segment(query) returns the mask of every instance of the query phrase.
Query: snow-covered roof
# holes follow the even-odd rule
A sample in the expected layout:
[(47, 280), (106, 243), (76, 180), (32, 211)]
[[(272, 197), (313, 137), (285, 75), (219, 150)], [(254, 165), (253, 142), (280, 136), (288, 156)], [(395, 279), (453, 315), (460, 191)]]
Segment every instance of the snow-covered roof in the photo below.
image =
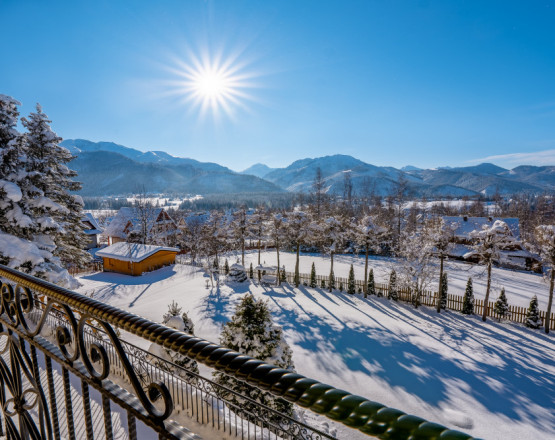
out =
[[(128, 234), (124, 230), (130, 221), (132, 225), (131, 231), (132, 230), (139, 228), (141, 223), (141, 214), (138, 208), (125, 207), (121, 207), (117, 214), (105, 229), (103, 235), (111, 237), (116, 237), (126, 239)], [(147, 214), (147, 230), (150, 231), (158, 218), (161, 212), (164, 211), (163, 208), (151, 208)], [(175, 224), (172, 219), (169, 221), (165, 220), (162, 222), (167, 222)]]
[(443, 218), (446, 224), (456, 223), (455, 233), (454, 236), (462, 238), (470, 238), (470, 233), (475, 230), (482, 230), (484, 225), (490, 227), (494, 224), (496, 220), (500, 220), (506, 223), (512, 234), (516, 240), (520, 240), (519, 218), (480, 217), (458, 216), (444, 216)]
[(81, 220), (84, 223), (88, 223), (93, 227), (90, 229), (86, 229), (84, 230), (85, 234), (89, 235), (93, 235), (102, 233), (102, 229), (95, 218), (94, 217), (91, 213), (84, 213), (84, 214)]
[(167, 247), (123, 242), (119, 242), (96, 252), (96, 255), (101, 257), (118, 259), (122, 261), (139, 262), (160, 251), (169, 251), (178, 253), (179, 249), (171, 247)]

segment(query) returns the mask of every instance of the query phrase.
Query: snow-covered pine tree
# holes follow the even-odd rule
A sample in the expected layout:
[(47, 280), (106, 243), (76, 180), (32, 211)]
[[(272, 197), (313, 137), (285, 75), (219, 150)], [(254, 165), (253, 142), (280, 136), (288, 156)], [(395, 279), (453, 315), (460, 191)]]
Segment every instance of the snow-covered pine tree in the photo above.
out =
[(374, 275), (373, 269), (371, 268), (368, 275), (367, 279), (368, 279), (366, 292), (365, 294), (365, 298), (367, 295), (376, 295), (376, 293)]
[(504, 286), (501, 290), (499, 297), (496, 301), (494, 307), (494, 311), (498, 316), (499, 321), (506, 318), (510, 313), (509, 310), (509, 306), (505, 292)]
[(253, 264), (251, 261), (249, 269), (249, 278), (252, 279), (254, 278), (254, 273)]
[(60, 259), (53, 255), (57, 244), (54, 239), (61, 226), (52, 218), (51, 213), (64, 208), (47, 197), (33, 184), (35, 180), (42, 181), (41, 173), (29, 166), (28, 134), (19, 134), (16, 128), (19, 102), (5, 95), (0, 95), (0, 263), (71, 289), (80, 285), (63, 267)]
[(397, 278), (395, 269), (394, 271), (393, 269), (390, 274), (388, 293), (388, 298), (397, 301), (399, 297), (398, 294)]
[(52, 254), (58, 257), (66, 264), (82, 266), (91, 260), (90, 254), (84, 250), (88, 239), (82, 227), (83, 205), (82, 197), (69, 193), (81, 189), (81, 184), (72, 179), (78, 174), (66, 166), (74, 158), (69, 151), (58, 144), (63, 140), (53, 132), (50, 126), (51, 122), (42, 110), (41, 106), (37, 104), (35, 113), (31, 113), (28, 118), (22, 118), (22, 124), (27, 130), (27, 170), (30, 179), (39, 196), (28, 203), (31, 207), (41, 211), (47, 210), (50, 216), (60, 227), (50, 235), (56, 246)]
[(343, 292), (344, 288), (343, 282), (340, 282), (339, 289), (340, 292)]
[[(174, 301), (168, 305), (168, 310), (163, 316), (163, 323), (167, 326), (194, 336), (194, 324), (185, 312), (182, 313), (182, 308)], [(199, 374), (198, 364), (195, 360), (163, 347), (153, 342), (148, 351), (153, 354), (164, 360), (169, 361), (176, 365), (185, 369), (192, 373)], [(194, 377), (186, 372), (160, 361), (156, 358), (152, 358), (153, 363), (160, 368), (178, 375), (182, 377)]]
[(316, 272), (315, 263), (313, 262), (312, 264), (310, 280), (310, 287), (312, 288), (316, 288), (317, 286)]
[(354, 270), (353, 264), (351, 264), (349, 274), (348, 282), (347, 293), (351, 294), (355, 294), (356, 292), (356, 286)]
[[(273, 323), (267, 302), (255, 300), (252, 295), (248, 294), (243, 297), (230, 321), (224, 325), (220, 338), (220, 344), (231, 349), (285, 369), (294, 370), (291, 350), (284, 338), (282, 329)], [(257, 402), (262, 403), (290, 416), (293, 408), (291, 403), (285, 401), (246, 383), (235, 379), (217, 370), (214, 374), (214, 379), (217, 383), (249, 397)], [(239, 397), (219, 390), (221, 397), (244, 409), (248, 412), (257, 413), (259, 407), (243, 400)]]
[(440, 292), (439, 305), (441, 309), (445, 310), (447, 306), (448, 284), (448, 276), (446, 272), (443, 272), (441, 283), (441, 288)]
[(323, 289), (325, 289), (326, 288), (326, 284), (325, 279), (322, 278), (320, 287)]
[(461, 312), (468, 315), (474, 314), (474, 305), (473, 284), (472, 279), (473, 278), (469, 277), (466, 287), (465, 292), (463, 299), (462, 311)]
[(224, 268), (224, 274), (227, 275), (229, 274), (229, 270), (230, 270), (228, 261), (229, 260), (225, 259)]
[(542, 324), (542, 320), (540, 317), (539, 313), (537, 296), (535, 294), (531, 299), (527, 313), (525, 324), (525, 326), (531, 328), (535, 329), (539, 329)]

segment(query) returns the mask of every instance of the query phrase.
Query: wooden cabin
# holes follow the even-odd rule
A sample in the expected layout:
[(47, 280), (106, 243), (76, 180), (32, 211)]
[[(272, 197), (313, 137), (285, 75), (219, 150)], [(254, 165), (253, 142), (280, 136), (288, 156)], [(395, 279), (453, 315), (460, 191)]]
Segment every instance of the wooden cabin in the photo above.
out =
[(136, 276), (175, 263), (175, 257), (179, 250), (177, 248), (122, 242), (118, 242), (101, 250), (96, 252), (96, 255), (103, 258), (104, 271), (121, 273)]

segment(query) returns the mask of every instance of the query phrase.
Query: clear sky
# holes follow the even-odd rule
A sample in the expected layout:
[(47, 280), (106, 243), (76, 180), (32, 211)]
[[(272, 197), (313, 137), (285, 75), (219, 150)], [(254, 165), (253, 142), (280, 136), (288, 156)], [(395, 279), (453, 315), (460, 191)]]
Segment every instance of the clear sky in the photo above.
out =
[(61, 137), (111, 141), (142, 150), (164, 150), (173, 155), (217, 162), (239, 171), (259, 161), (273, 167), (285, 166), (297, 159), (339, 153), (348, 154), (373, 164), (400, 167), (408, 164), (423, 167), (472, 165), (483, 158), (508, 168), (522, 163), (555, 165), (555, 3), (550, 1), (301, 1), (184, 1), (50, 1), (0, 0), (0, 92), (21, 100), (24, 115), (39, 101)]

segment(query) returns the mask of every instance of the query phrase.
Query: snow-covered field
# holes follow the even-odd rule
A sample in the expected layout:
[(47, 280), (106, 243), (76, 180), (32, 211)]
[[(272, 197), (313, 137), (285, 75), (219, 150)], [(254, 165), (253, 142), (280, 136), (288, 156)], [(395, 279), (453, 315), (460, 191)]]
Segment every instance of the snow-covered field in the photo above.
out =
[[(549, 286), (547, 280), (540, 274), (496, 268), (492, 269), (492, 289), (490, 297), (494, 301), (498, 296), (501, 288), (505, 287), (508, 301), (511, 305), (528, 307), (531, 298), (534, 294), (538, 296), (539, 306), (546, 309)], [(463, 295), (469, 277), (473, 277), (474, 296), (482, 299), (485, 295), (487, 277), (484, 266), (474, 265), (456, 261), (449, 261), (444, 265), (448, 275), (449, 294)], [(353, 263), (356, 279), (364, 279), (364, 257), (351, 255), (335, 255), (334, 260), (334, 270), (335, 276), (348, 277), (350, 266)], [(310, 274), (312, 263), (315, 263), (317, 274), (328, 275), (330, 268), (330, 257), (317, 254), (306, 254), (300, 256), (300, 272)], [(370, 256), (369, 267), (373, 268), (376, 281), (387, 284), (392, 267), (398, 269), (395, 259), (386, 257)], [(280, 265), (285, 265), (286, 270), (294, 272), (295, 262), (295, 254), (288, 252), (280, 252)], [(263, 251), (261, 257), (261, 262), (270, 265), (277, 265), (276, 251)], [(246, 254), (245, 261), (247, 269), (251, 261), (255, 267), (258, 262), (258, 253), (253, 251)], [(432, 279), (428, 289), (437, 291), (438, 278)], [(227, 256), (230, 264), (240, 257), (240, 254), (234, 253)], [(439, 273), (439, 265), (436, 272)]]
[[(246, 292), (268, 301), (275, 322), (283, 326), (286, 338), (293, 351), (293, 358), (298, 372), (349, 391), (482, 438), (491, 439), (555, 438), (555, 337), (514, 324), (482, 323), (478, 317), (465, 317), (453, 312), (437, 314), (431, 309), (425, 307), (415, 310), (411, 306), (374, 297), (365, 299), (361, 296), (286, 285), (279, 288), (269, 288), (250, 283), (207, 289), (202, 269), (176, 264), (138, 277), (107, 273), (98, 273), (81, 277), (81, 292), (94, 292), (95, 298), (159, 322), (170, 301), (176, 300), (194, 321), (196, 334), (211, 341), (218, 341), (220, 328), (233, 314), (236, 304)], [(325, 259), (314, 256), (303, 260), (303, 271), (314, 260), (321, 269), (327, 267)], [(341, 428), (337, 434), (339, 438), (364, 438), (348, 428)], [(541, 282), (532, 275), (525, 275), (524, 283), (539, 286)], [(516, 284), (522, 274), (508, 278)], [(270, 253), (264, 258), (270, 264)], [(384, 271), (389, 263), (382, 261)]]

